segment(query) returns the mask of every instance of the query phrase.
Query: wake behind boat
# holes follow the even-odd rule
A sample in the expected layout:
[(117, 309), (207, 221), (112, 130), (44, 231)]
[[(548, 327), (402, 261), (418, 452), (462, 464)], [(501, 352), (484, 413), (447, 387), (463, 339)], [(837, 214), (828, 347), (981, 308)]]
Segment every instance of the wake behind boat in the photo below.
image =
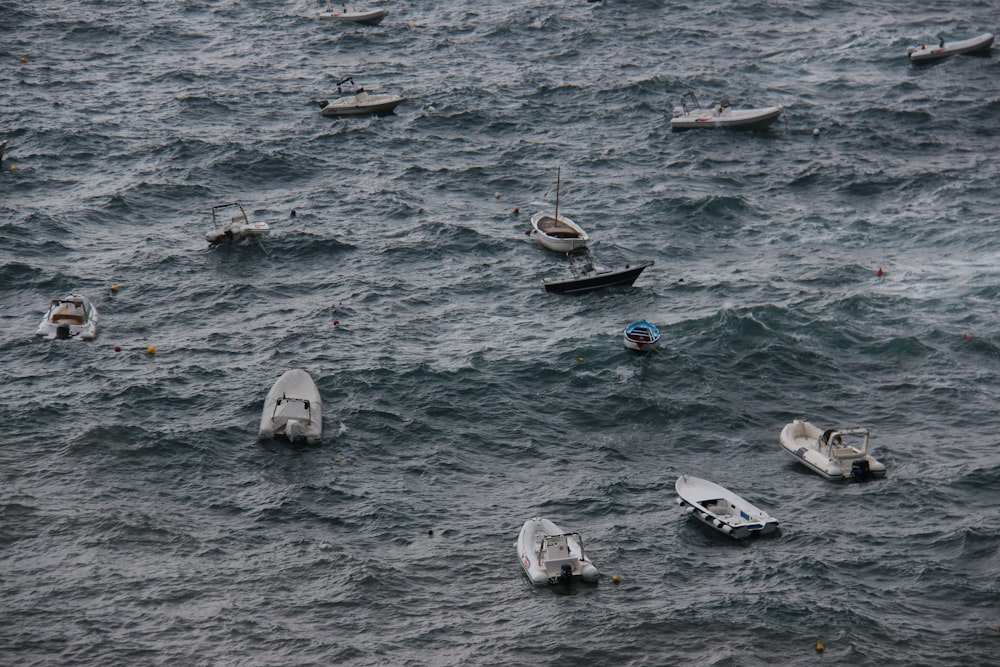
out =
[(568, 584), (575, 580), (594, 582), (599, 578), (599, 571), (585, 555), (582, 537), (576, 532), (568, 533), (548, 519), (537, 517), (527, 520), (521, 529), (516, 546), (518, 557), (526, 575), (533, 585), (540, 586), (559, 583)]
[(696, 95), (690, 90), (681, 97), (681, 105), (674, 108), (673, 116), (670, 122), (672, 130), (683, 130), (701, 128), (764, 129), (770, 126), (783, 112), (783, 106), (777, 106), (749, 109), (732, 109), (727, 99), (709, 109), (702, 109)]
[(206, 240), (212, 245), (223, 243), (236, 243), (243, 240), (262, 237), (270, 234), (270, 228), (266, 223), (260, 222), (251, 223), (248, 219), (244, 209), (237, 201), (212, 207), (211, 214), (213, 229), (206, 234)]
[(48, 339), (69, 340), (80, 340), (91, 341), (95, 339), (97, 331), (98, 317), (97, 309), (87, 297), (76, 294), (72, 294), (64, 298), (57, 298), (52, 300), (36, 331), (35, 336)]
[(886, 467), (870, 454), (869, 431), (863, 428), (829, 429), (824, 431), (808, 422), (794, 420), (781, 429), (780, 442), (785, 450), (811, 470), (830, 480), (854, 479), (863, 480), (872, 477), (885, 477)]
[(914, 46), (908, 47), (907, 54), (911, 62), (924, 62), (936, 60), (958, 54), (972, 54), (984, 52), (989, 50), (994, 41), (994, 35), (990, 33), (985, 33), (978, 36), (963, 40), (951, 42), (946, 42), (943, 37), (939, 36), (937, 44)]
[(400, 103), (405, 101), (405, 97), (386, 94), (369, 95), (362, 87), (358, 87), (353, 95), (343, 95), (342, 84), (349, 82), (354, 85), (352, 77), (347, 77), (337, 82), (337, 93), (342, 96), (332, 100), (323, 100), (319, 101), (322, 116), (333, 117), (339, 117), (365, 115), (376, 115), (380, 116), (391, 114)]
[(775, 531), (779, 524), (778, 520), (738, 495), (713, 482), (690, 475), (683, 475), (674, 483), (677, 494), (676, 502), (690, 514), (724, 535), (738, 539), (744, 539), (758, 535), (766, 535)]
[(322, 436), (322, 403), (318, 389), (309, 374), (298, 368), (286, 372), (278, 379), (269, 391), (265, 399), (259, 431), (259, 438), (269, 438), (282, 437), (291, 442), (304, 441), (308, 444), (319, 444)]

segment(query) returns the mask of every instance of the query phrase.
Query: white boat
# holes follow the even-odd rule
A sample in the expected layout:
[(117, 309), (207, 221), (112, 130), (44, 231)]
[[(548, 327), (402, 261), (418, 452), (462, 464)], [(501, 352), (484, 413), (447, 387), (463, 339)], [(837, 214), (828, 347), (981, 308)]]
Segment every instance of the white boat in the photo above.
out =
[(257, 238), (270, 234), (270, 228), (266, 223), (260, 222), (250, 223), (242, 206), (237, 201), (212, 207), (211, 213), (213, 229), (206, 234), (206, 240), (213, 245), (221, 243), (235, 243), (246, 239)]
[(533, 215), (531, 219), (532, 233), (537, 241), (546, 248), (561, 253), (569, 253), (586, 247), (589, 240), (587, 233), (578, 225), (567, 217), (559, 214), (559, 195), (561, 184), (561, 170), (557, 170), (557, 184), (555, 208), (555, 213), (540, 212)]
[(674, 108), (670, 123), (673, 130), (683, 130), (701, 128), (718, 128), (763, 129), (771, 125), (783, 112), (783, 106), (776, 106), (748, 109), (733, 109), (725, 99), (720, 103), (708, 109), (702, 109), (694, 93), (689, 91), (681, 97), (681, 105)]
[(790, 454), (810, 469), (829, 480), (854, 479), (866, 479), (870, 477), (885, 477), (886, 467), (870, 454), (869, 430), (864, 428), (851, 428), (822, 430), (808, 422), (795, 420), (783, 427), (780, 436), (781, 445)]
[(575, 580), (596, 582), (600, 573), (590, 560), (586, 557), (582, 539), (579, 533), (568, 533), (548, 519), (537, 517), (527, 520), (521, 529), (516, 545), (518, 557), (527, 576), (532, 583), (537, 586), (560, 583), (569, 583)]
[(660, 339), (660, 332), (656, 326), (644, 320), (640, 320), (627, 326), (624, 331), (624, 344), (626, 348), (641, 352), (651, 351), (658, 346)]
[(384, 9), (358, 10), (344, 6), (339, 10), (334, 9), (328, 4), (327, 11), (319, 13), (319, 19), (324, 19), (368, 25), (378, 25), (385, 17), (389, 12)]
[(758, 535), (766, 535), (775, 531), (779, 524), (778, 520), (738, 495), (713, 482), (690, 475), (681, 475), (675, 485), (677, 495), (676, 502), (690, 514), (725, 535), (738, 539), (744, 539)]
[(292, 442), (304, 441), (308, 444), (319, 444), (322, 436), (322, 402), (317, 387), (308, 373), (299, 369), (293, 369), (284, 373), (271, 388), (265, 399), (259, 432), (260, 438), (269, 438), (282, 437)]
[(57, 298), (52, 300), (35, 333), (36, 337), (64, 340), (70, 340), (74, 339), (90, 341), (95, 339), (97, 331), (98, 319), (97, 309), (87, 297), (76, 294), (72, 294), (64, 298)]
[(332, 100), (319, 100), (322, 115), (330, 117), (338, 117), (362, 115), (386, 115), (392, 113), (401, 102), (405, 101), (405, 97), (387, 94), (370, 95), (362, 87), (358, 87), (352, 95), (343, 95), (342, 85), (347, 82), (354, 83), (352, 78), (348, 77), (337, 82), (337, 93), (342, 96)]
[(975, 37), (959, 41), (947, 42), (940, 36), (937, 44), (912, 46), (907, 49), (907, 54), (912, 62), (923, 62), (935, 60), (958, 54), (969, 54), (982, 52), (989, 50), (994, 40), (994, 33), (985, 33)]

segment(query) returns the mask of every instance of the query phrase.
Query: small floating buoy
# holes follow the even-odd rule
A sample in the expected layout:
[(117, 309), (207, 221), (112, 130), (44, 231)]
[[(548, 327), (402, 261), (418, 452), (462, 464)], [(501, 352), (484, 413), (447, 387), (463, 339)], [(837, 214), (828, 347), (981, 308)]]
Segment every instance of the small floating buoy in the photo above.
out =
[(514, 215), (519, 214), (519, 208), (515, 207), (517, 208), (514, 208), (513, 213), (516, 214)]
[(155, 355), (156, 353), (156, 349), (155, 347), (151, 345), (147, 345), (147, 353), (150, 355)]
[(824, 651), (824, 645), (819, 641), (817, 641), (815, 648), (817, 652), (821, 652)]
[(297, 215), (297, 213), (295, 209), (291, 209), (289, 217), (291, 218), (295, 218)]
[(427, 533), (429, 537), (433, 537), (434, 534), (433, 529), (428, 529)]
[(501, 193), (495, 193), (495, 198), (497, 199), (501, 198)]
[(118, 286), (114, 284), (110, 286), (110, 291), (113, 293), (117, 293), (119, 288), (118, 287)]
[(620, 579), (617, 575), (613, 575), (611, 578), (612, 582), (616, 584), (620, 584)]
[(527, 229), (526, 231), (525, 229), (525, 235), (531, 235), (532, 231), (531, 229)]
[(334, 319), (332, 323), (334, 327), (339, 325), (339, 320)]
[(29, 60), (25, 57), (21, 57), (20, 60), (21, 63), (27, 63), (28, 61)]
[(963, 339), (967, 341), (971, 341), (973, 337), (970, 334), (966, 333), (964, 334), (963, 335)]
[(10, 170), (12, 172), (17, 170), (17, 169), (16, 165), (11, 165)]
[(883, 270), (880, 266), (875, 274), (879, 277), (882, 277), (884, 274)]
[(584, 358), (582, 357), (578, 357), (577, 360), (579, 363), (583, 363), (584, 362)]
[(813, 136), (819, 136), (820, 132), (821, 131), (817, 128), (814, 128), (812, 132)]
[(115, 353), (116, 352), (120, 352), (121, 351), (121, 347), (116, 345), (114, 348)]

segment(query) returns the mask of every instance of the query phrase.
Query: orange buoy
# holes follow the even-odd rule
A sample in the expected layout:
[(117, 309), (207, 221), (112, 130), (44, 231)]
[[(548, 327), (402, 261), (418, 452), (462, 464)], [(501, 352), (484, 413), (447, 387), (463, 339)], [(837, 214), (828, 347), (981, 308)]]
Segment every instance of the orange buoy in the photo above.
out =
[(882, 277), (884, 274), (883, 270), (880, 266), (875, 274), (879, 277)]
[(121, 347), (116, 345), (114, 348), (115, 353), (116, 352), (120, 352), (121, 351)]

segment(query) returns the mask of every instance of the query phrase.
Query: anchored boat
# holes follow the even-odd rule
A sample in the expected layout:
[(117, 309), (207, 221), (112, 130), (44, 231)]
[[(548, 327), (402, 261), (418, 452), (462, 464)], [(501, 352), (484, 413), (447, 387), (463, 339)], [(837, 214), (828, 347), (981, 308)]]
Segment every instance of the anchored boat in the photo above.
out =
[(322, 402), (317, 388), (311, 377), (304, 370), (294, 369), (284, 373), (271, 388), (265, 399), (259, 431), (260, 438), (271, 438), (282, 437), (291, 442), (303, 441), (309, 444), (319, 444), (322, 436)]
[(366, 25), (378, 25), (385, 17), (389, 12), (384, 9), (378, 9), (364, 10), (352, 9), (344, 6), (339, 10), (334, 9), (328, 4), (327, 11), (319, 13), (319, 19), (328, 19), (342, 22), (355, 23)]
[(994, 40), (994, 35), (990, 33), (986, 33), (969, 39), (947, 42), (940, 35), (938, 44), (914, 46), (908, 47), (907, 54), (912, 62), (923, 62), (936, 60), (958, 54), (971, 54), (984, 52), (989, 50)]
[(76, 294), (72, 294), (64, 298), (57, 298), (52, 300), (35, 333), (36, 337), (63, 340), (83, 340), (90, 341), (95, 339), (97, 331), (98, 317), (97, 309), (87, 297)]
[(559, 214), (559, 196), (561, 184), (560, 170), (557, 170), (557, 187), (554, 213), (540, 212), (533, 215), (531, 219), (532, 231), (535, 238), (540, 244), (551, 250), (562, 253), (569, 253), (586, 247), (589, 240), (587, 233), (578, 225), (567, 217)]
[(794, 420), (782, 428), (780, 439), (781, 445), (786, 451), (811, 470), (829, 480), (853, 479), (864, 480), (873, 477), (885, 477), (886, 467), (870, 454), (869, 430), (865, 428), (850, 428), (822, 430), (809, 422)]
[(527, 576), (532, 583), (537, 586), (560, 583), (568, 584), (576, 580), (591, 582), (597, 581), (600, 573), (585, 554), (582, 538), (579, 533), (573, 532), (568, 533), (548, 519), (537, 517), (526, 521), (520, 532), (516, 546), (518, 557)]
[(681, 105), (674, 108), (673, 116), (670, 122), (672, 130), (683, 130), (701, 128), (764, 129), (770, 126), (783, 112), (783, 106), (776, 106), (748, 109), (732, 109), (727, 99), (708, 109), (702, 109), (696, 95), (691, 90), (681, 97)]
[(624, 344), (626, 348), (641, 352), (651, 351), (658, 346), (660, 339), (660, 332), (656, 326), (644, 320), (640, 320), (627, 326), (624, 331)]
[(266, 223), (260, 222), (251, 223), (248, 219), (244, 209), (237, 201), (212, 207), (211, 214), (213, 229), (206, 234), (206, 240), (212, 245), (224, 243), (236, 243), (243, 240), (263, 237), (270, 233), (270, 228)]
[(354, 94), (343, 95), (342, 85), (348, 82), (354, 85), (352, 77), (347, 77), (337, 82), (337, 93), (342, 96), (332, 100), (322, 100), (318, 102), (323, 116), (332, 117), (339, 117), (365, 115), (375, 115), (379, 116), (391, 114), (400, 103), (406, 101), (404, 97), (387, 94), (370, 95), (361, 87), (356, 88)]
[(778, 520), (738, 495), (713, 482), (690, 475), (682, 475), (675, 483), (678, 504), (690, 514), (724, 535), (738, 539), (744, 539), (757, 535), (766, 535), (775, 531), (779, 524)]

